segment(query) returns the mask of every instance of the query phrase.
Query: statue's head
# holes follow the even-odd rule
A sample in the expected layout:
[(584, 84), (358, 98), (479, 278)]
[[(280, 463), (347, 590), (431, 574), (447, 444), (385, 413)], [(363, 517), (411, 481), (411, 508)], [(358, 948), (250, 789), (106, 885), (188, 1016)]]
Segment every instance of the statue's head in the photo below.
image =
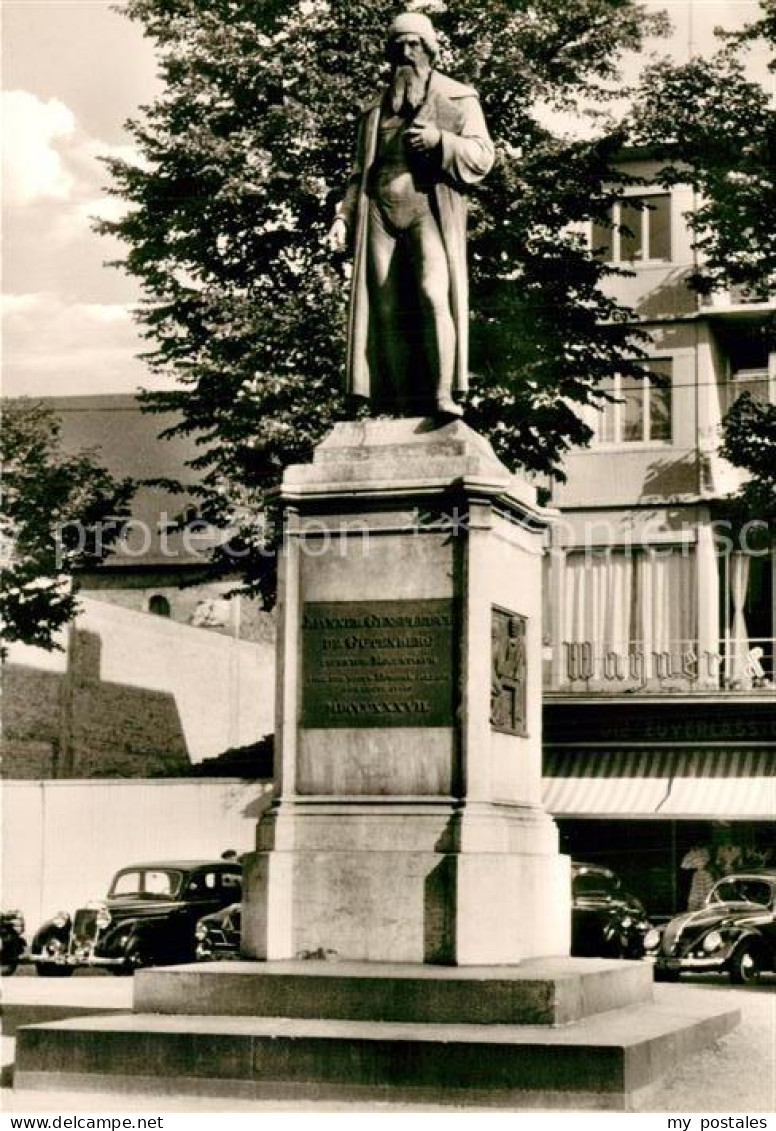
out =
[(415, 12), (404, 12), (395, 17), (389, 29), (386, 55), (389, 61), (395, 65), (411, 61), (411, 55), (419, 49), (424, 52), (429, 62), (433, 63), (439, 50), (436, 32), (429, 18), (421, 13)]

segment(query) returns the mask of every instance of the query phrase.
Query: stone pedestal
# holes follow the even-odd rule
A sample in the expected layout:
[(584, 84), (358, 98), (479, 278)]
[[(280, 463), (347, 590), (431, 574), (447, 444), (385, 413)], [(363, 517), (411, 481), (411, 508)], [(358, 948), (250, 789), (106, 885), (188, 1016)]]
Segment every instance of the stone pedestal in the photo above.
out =
[(280, 489), (285, 521), (280, 579), (275, 802), (258, 826), (257, 851), (247, 860), (243, 922), (244, 957), (283, 960), (311, 954), (377, 962), (512, 965), (528, 957), (568, 954), (570, 922), (568, 861), (558, 854), (556, 828), (541, 806), (541, 552), (548, 513), (537, 506), (533, 489), (506, 471), (489, 444), (460, 421), (440, 427), (425, 419), (340, 423), (316, 451), (313, 464), (289, 468)]
[(259, 1100), (340, 1101), (494, 1105), (502, 1108), (629, 1109), (640, 1092), (693, 1051), (712, 1045), (738, 1024), (739, 1014), (715, 994), (663, 986), (654, 1001), (650, 967), (645, 964), (575, 959), (525, 961), (518, 966), (449, 968), (428, 965), (321, 962), (203, 964), (136, 973), (132, 1014), (74, 1018), (18, 1029), (14, 1087), (38, 1091), (111, 1092), (239, 1097)]
[(648, 964), (569, 959), (567, 953), (570, 921), (567, 860), (557, 854), (556, 831), (540, 804), (540, 575), (543, 514), (527, 487), (509, 476), (487, 445), (460, 422), (439, 428), (408, 420), (340, 425), (318, 450), (313, 465), (290, 469), (281, 488), (286, 518), (280, 593), (278, 687), (277, 796), (258, 828), (258, 850), (248, 862), (243, 922), (245, 956), (277, 960), (200, 965), (136, 973), (132, 1015), (63, 1020), (18, 1030), (15, 1085), (32, 1089), (187, 1093), (273, 1099), (381, 1099), (516, 1106), (620, 1108), (688, 1053), (717, 1041), (738, 1022), (738, 1011), (688, 995), (655, 1000)]

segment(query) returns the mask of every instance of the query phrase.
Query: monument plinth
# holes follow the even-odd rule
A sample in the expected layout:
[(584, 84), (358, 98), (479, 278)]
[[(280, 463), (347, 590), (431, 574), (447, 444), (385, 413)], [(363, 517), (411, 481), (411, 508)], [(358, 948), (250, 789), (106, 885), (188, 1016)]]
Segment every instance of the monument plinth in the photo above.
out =
[(506, 471), (487, 442), (460, 421), (441, 425), (427, 418), (344, 422), (320, 445), (311, 464), (288, 469), (280, 492), (285, 519), (279, 586), (276, 799), (258, 826), (257, 853), (247, 860), (243, 928), (245, 957), (279, 959), (327, 953), (342, 959), (451, 964), (512, 964), (529, 957), (568, 954), (569, 936), (568, 862), (558, 854), (556, 828), (541, 806), (541, 548), (549, 514), (537, 506), (533, 489)]

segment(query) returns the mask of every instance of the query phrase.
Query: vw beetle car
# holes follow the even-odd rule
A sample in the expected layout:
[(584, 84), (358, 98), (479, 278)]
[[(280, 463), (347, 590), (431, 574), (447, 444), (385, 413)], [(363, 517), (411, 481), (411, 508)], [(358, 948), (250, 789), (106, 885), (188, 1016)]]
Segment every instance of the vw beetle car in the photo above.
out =
[(651, 930), (645, 940), (647, 952), (655, 956), (655, 979), (665, 981), (677, 980), (683, 972), (722, 972), (728, 974), (733, 983), (743, 984), (757, 981), (763, 971), (776, 971), (776, 869), (755, 869), (732, 874), (717, 881), (702, 908), (673, 918), (661, 931)]
[(25, 926), (24, 919), (20, 911), (15, 910), (6, 912), (0, 912), (0, 972), (4, 976), (9, 976), (13, 974), (24, 957), (26, 946), (24, 935)]
[(115, 876), (104, 901), (87, 904), (71, 915), (63, 911), (41, 926), (33, 938), (29, 957), (41, 976), (69, 976), (77, 967), (102, 967), (118, 974), (130, 974), (140, 967), (187, 962), (195, 959), (195, 925), (201, 917), (234, 902), (241, 894), (241, 869), (239, 864), (223, 861), (200, 860), (136, 864), (121, 869)]
[(644, 956), (644, 937), (651, 925), (647, 919), (643, 905), (634, 897), (623, 890), (620, 879), (608, 868), (598, 865), (574, 862), (572, 866), (572, 955), (583, 957), (605, 957), (639, 959)]
[(197, 923), (195, 931), (196, 943), (196, 959), (202, 961), (238, 958), (240, 953), (241, 931), (241, 903), (236, 903), (204, 917)]

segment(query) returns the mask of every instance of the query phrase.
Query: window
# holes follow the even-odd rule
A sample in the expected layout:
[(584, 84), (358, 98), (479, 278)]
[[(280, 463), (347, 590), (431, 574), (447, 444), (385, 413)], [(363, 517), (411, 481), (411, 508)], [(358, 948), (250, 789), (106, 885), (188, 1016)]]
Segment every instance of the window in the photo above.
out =
[(616, 374), (604, 383), (603, 390), (615, 398), (600, 410), (595, 431), (595, 442), (604, 444), (671, 442), (672, 436), (672, 359), (649, 359), (649, 372), (642, 377)]
[(156, 594), (150, 597), (148, 604), (148, 611), (155, 615), (169, 618), (171, 614), (171, 609), (169, 601), (162, 595)]
[(178, 882), (177, 874), (160, 871), (147, 871), (144, 875), (144, 889), (146, 894), (161, 895), (165, 896), (173, 894), (173, 890), (177, 888)]
[(697, 670), (697, 586), (695, 556), (691, 547), (659, 545), (653, 548), (611, 547), (568, 551), (565, 562), (557, 635), (562, 651), (566, 680), (571, 681), (591, 681), (609, 689), (691, 679), (692, 664)]
[(573, 875), (572, 888), (574, 897), (579, 898), (594, 896), (605, 896), (611, 899), (621, 896), (621, 885), (615, 876), (582, 868)]
[(776, 674), (776, 654), (774, 644), (776, 633), (776, 554), (735, 552), (719, 556), (720, 576), (722, 646), (724, 657), (722, 676), (725, 685), (735, 689), (763, 689), (769, 694), (773, 694), (773, 681)]
[(671, 198), (668, 192), (628, 198), (612, 205), (611, 226), (594, 222), (592, 233), (592, 248), (595, 254), (601, 255), (608, 261), (671, 260)]
[(773, 889), (766, 880), (744, 877), (721, 881), (714, 888), (711, 897), (711, 901), (742, 903), (750, 903), (760, 906), (769, 907), (774, 897)]
[(109, 897), (122, 895), (169, 896), (175, 896), (181, 881), (181, 875), (178, 871), (155, 869), (121, 872), (115, 877), (111, 889), (108, 893)]
[(744, 338), (730, 343), (728, 347), (728, 357), (730, 385), (730, 401), (731, 405), (742, 393), (748, 392), (755, 401), (766, 404), (773, 400), (773, 391), (776, 384), (776, 355), (771, 355), (766, 342), (752, 338)]

